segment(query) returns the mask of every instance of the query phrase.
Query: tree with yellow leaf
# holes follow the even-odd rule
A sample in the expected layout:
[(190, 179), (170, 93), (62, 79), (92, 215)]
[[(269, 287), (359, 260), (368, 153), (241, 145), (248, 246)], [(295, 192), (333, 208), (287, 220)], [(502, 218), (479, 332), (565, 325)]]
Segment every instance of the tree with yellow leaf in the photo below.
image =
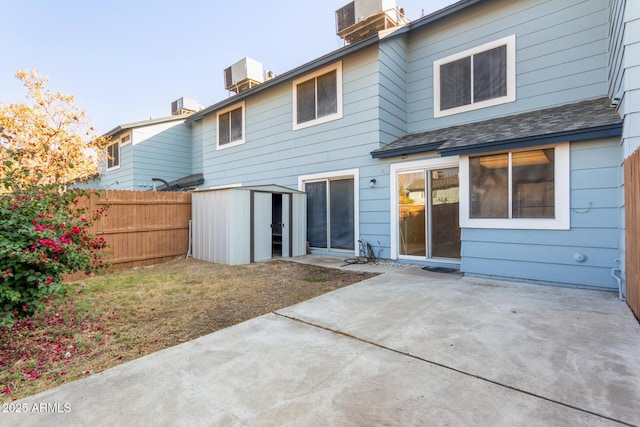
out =
[(18, 70), (15, 76), (22, 81), (28, 92), (26, 103), (0, 104), (0, 180), (7, 177), (11, 170), (21, 169), (29, 173), (15, 174), (11, 177), (11, 186), (15, 188), (37, 185), (65, 185), (88, 179), (99, 172), (98, 163), (98, 153), (102, 153), (101, 147), (104, 141), (96, 137), (94, 130), (90, 125), (85, 111), (73, 104), (73, 96), (50, 91), (46, 88), (47, 78), (39, 75), (36, 71)]

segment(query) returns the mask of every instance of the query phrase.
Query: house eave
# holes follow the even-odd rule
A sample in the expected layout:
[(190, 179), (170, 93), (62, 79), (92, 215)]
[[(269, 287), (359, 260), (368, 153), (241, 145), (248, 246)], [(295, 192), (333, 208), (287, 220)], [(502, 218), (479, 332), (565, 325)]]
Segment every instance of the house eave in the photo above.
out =
[(202, 118), (207, 115), (237, 103), (247, 98), (277, 85), (294, 79), (316, 69), (340, 60), (351, 53), (376, 44), (380, 39), (377, 34), (357, 43), (351, 44), (346, 46), (300, 66), (239, 94), (233, 96), (210, 106), (188, 117), (186, 123), (191, 123)]
[(438, 142), (425, 144), (416, 146), (399, 148), (390, 150), (382, 151), (379, 152), (375, 150), (370, 153), (373, 159), (377, 159), (388, 158), (406, 155), (424, 153), (424, 152), (435, 151), (446, 141), (440, 141)]
[(128, 130), (152, 125), (165, 123), (182, 120), (183, 121), (187, 120), (188, 115), (184, 115), (180, 116), (169, 116), (160, 118), (128, 123), (117, 126), (109, 131), (102, 135), (102, 137), (108, 138), (116, 135), (124, 131)]

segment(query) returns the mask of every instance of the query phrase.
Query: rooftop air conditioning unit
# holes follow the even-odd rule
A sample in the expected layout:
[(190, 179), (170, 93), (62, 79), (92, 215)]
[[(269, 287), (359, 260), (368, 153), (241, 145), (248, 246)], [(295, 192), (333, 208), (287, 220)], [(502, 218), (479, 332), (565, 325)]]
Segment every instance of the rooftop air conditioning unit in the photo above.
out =
[(247, 57), (246, 57), (224, 70), (225, 87), (227, 90), (239, 93), (265, 81), (265, 73), (262, 63)]
[(348, 28), (356, 24), (355, 11), (355, 2), (351, 2), (336, 11), (336, 22), (337, 34)]
[(363, 20), (365, 20), (371, 16), (376, 15), (383, 12), (396, 9), (396, 0), (355, 0), (355, 10), (356, 22)]
[(403, 18), (396, 7), (396, 0), (354, 0), (336, 11), (336, 33), (348, 42), (356, 41), (373, 34), (378, 31), (398, 25)]
[(198, 102), (192, 99), (181, 97), (171, 103), (171, 115), (178, 115), (190, 113), (198, 111), (203, 108), (198, 104)]

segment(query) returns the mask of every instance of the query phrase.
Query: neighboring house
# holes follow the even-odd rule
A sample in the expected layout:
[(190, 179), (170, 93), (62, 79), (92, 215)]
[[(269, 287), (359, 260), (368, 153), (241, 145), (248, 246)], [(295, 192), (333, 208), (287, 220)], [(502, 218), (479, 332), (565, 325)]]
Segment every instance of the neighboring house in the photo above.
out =
[(623, 267), (624, 237), (622, 161), (640, 145), (640, 30), (640, 7), (637, 1), (579, 0), (463, 0), (409, 24), (357, 41), (189, 116), (186, 121), (195, 158), (202, 159), (203, 188), (276, 185), (306, 192), (306, 240), (313, 253), (349, 256), (359, 255), (359, 239), (371, 245), (376, 256), (417, 264), (458, 267), (465, 275), (600, 289), (618, 289), (613, 272)]
[(105, 160), (101, 166), (100, 181), (92, 184), (101, 188), (132, 190), (171, 189), (176, 190), (193, 187), (202, 183), (202, 169), (201, 160), (191, 141), (191, 127), (185, 124), (188, 115), (197, 110), (182, 108), (183, 97), (173, 103), (173, 116), (120, 125), (103, 135), (108, 141), (105, 147)]

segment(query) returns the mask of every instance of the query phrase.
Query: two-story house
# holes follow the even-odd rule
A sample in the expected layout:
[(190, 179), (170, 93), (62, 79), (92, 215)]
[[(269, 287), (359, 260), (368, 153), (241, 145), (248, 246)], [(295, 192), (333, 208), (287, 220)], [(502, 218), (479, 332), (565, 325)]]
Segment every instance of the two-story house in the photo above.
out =
[(600, 289), (618, 289), (619, 260), (624, 256), (623, 159), (639, 146), (638, 51), (640, 10), (637, 2), (618, 0), (463, 0), (413, 22), (356, 39), (344, 47), (197, 112), (186, 118), (191, 149), (201, 161), (204, 183), (200, 188), (275, 185), (306, 193), (306, 215), (299, 230), (313, 253), (350, 256), (359, 255), (359, 240), (368, 243), (376, 256), (411, 263), (459, 268), (465, 275)]
[(196, 102), (187, 98), (181, 98), (171, 103), (172, 115), (165, 117), (124, 124), (116, 127), (102, 136), (106, 139), (104, 162), (101, 166), (100, 182), (92, 182), (92, 187), (132, 190), (143, 190), (164, 189), (181, 190), (195, 187), (203, 183), (201, 160), (191, 141), (191, 127), (186, 124), (187, 117), (201, 108)]

